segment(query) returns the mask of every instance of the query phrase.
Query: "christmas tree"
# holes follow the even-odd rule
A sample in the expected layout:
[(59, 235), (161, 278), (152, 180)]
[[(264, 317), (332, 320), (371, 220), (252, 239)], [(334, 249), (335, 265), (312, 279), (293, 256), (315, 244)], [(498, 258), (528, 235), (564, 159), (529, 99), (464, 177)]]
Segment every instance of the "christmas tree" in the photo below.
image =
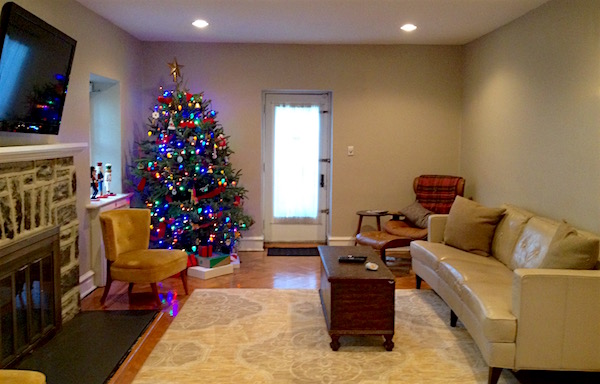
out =
[(167, 90), (162, 87), (149, 119), (147, 136), (139, 144), (139, 153), (132, 170), (141, 199), (152, 212), (151, 229), (151, 248), (181, 248), (189, 253), (197, 253), (201, 247), (210, 247), (223, 253), (230, 253), (241, 235), (240, 231), (248, 229), (254, 220), (243, 212), (243, 200), (247, 191), (239, 185), (240, 171), (233, 170), (228, 157), (233, 153), (228, 145), (229, 136), (225, 135), (223, 128), (216, 119), (217, 112), (211, 109), (211, 101), (204, 98), (203, 93), (193, 94), (184, 88), (179, 64), (175, 60), (169, 64), (175, 89)]

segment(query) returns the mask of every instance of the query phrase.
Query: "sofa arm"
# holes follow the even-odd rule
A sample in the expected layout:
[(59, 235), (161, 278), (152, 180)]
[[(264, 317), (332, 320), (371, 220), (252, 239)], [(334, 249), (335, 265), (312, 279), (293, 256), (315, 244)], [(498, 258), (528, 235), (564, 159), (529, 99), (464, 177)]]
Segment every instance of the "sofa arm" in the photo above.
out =
[(444, 232), (447, 219), (448, 215), (446, 214), (431, 214), (428, 218), (428, 241), (433, 242), (439, 243), (443, 242), (444, 236)]
[(514, 274), (512, 303), (513, 313), (517, 319), (516, 355), (515, 369), (590, 370), (600, 370), (600, 270), (530, 269), (515, 269)]

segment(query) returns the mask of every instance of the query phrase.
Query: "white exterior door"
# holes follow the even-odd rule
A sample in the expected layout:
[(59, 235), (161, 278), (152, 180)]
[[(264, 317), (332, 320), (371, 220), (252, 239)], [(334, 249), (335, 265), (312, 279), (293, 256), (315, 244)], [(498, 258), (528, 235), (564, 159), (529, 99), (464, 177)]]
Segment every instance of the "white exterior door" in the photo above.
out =
[(264, 174), (263, 181), (264, 199), (264, 230), (266, 242), (325, 242), (327, 233), (330, 160), (329, 143), (331, 120), (330, 106), (331, 100), (331, 93), (287, 93), (265, 92), (263, 97), (264, 105), (264, 136), (263, 144)]

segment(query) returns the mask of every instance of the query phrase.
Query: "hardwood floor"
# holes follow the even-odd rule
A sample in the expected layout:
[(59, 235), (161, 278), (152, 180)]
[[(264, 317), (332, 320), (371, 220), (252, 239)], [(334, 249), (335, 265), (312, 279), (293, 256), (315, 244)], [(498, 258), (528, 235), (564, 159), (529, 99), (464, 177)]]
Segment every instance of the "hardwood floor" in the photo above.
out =
[[(267, 256), (266, 250), (262, 252), (240, 252), (241, 266), (232, 274), (205, 280), (189, 277), (188, 282), (189, 291), (205, 288), (264, 288), (287, 289), (319, 289), (320, 257)], [(185, 304), (187, 297), (184, 293), (180, 278), (169, 278), (159, 285), (161, 293), (176, 295), (176, 299), (170, 304), (164, 304), (160, 314), (133, 349), (130, 354), (109, 383), (114, 384), (130, 384), (144, 362), (172, 321), (174, 316)], [(149, 285), (135, 285), (131, 295), (128, 295), (128, 284), (116, 281), (112, 285), (110, 292), (104, 306), (100, 304), (103, 288), (97, 289), (81, 301), (82, 310), (102, 310), (147, 309), (156, 308)], [(398, 273), (396, 289), (414, 288), (416, 283), (414, 274)]]

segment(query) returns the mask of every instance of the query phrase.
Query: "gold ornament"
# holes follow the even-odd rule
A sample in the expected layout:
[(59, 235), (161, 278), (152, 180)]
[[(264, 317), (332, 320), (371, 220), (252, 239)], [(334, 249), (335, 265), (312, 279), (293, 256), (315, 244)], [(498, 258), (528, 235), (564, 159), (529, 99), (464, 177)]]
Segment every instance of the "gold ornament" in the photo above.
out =
[(173, 62), (168, 64), (170, 68), (170, 73), (173, 77), (173, 81), (176, 82), (177, 82), (177, 78), (182, 76), (181, 75), (180, 68), (184, 67), (183, 65), (179, 65), (177, 62), (176, 58), (174, 58)]

